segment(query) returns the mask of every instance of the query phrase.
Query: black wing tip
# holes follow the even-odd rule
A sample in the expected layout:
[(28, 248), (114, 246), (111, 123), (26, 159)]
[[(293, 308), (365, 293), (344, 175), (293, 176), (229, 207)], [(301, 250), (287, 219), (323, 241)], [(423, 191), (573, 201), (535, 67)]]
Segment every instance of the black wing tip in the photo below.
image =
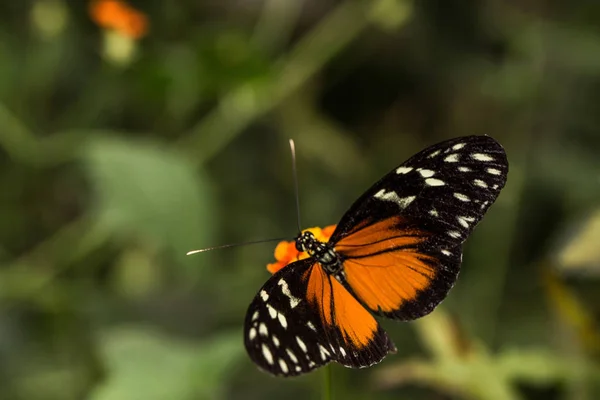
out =
[(285, 373), (279, 368), (268, 369), (262, 366), (256, 364), (258, 370), (267, 375), (274, 378), (297, 378), (301, 376), (311, 372), (321, 367), (326, 366), (331, 363), (331, 359), (321, 364), (310, 367), (303, 367), (299, 370), (294, 367)]
[(463, 140), (464, 141), (478, 141), (476, 140), (488, 141), (498, 143), (496, 139), (491, 136), (487, 134), (472, 134), (474, 135), (470, 135), (460, 136), (448, 139), (444, 141), (439, 142), (439, 144), (456, 140), (457, 141)]
[(449, 141), (438, 143), (441, 145), (447, 145), (454, 142), (459, 142), (464, 141), (473, 144), (477, 144), (490, 146), (497, 147), (498, 151), (503, 153), (505, 152), (504, 148), (500, 142), (492, 136), (485, 134), (481, 135), (471, 135), (453, 138), (448, 140)]
[(482, 135), (478, 136), (472, 136), (480, 139), (482, 143), (485, 143), (492, 146), (497, 148), (496, 151), (497, 153), (506, 154), (505, 150), (502, 144), (497, 140), (491, 136), (487, 135)]
[(397, 353), (397, 348), (393, 342), (382, 327), (379, 325), (374, 337), (369, 345), (361, 349), (345, 348), (344, 354), (336, 353), (339, 356), (334, 360), (343, 366), (348, 368), (357, 369), (367, 368), (375, 365), (383, 361), (388, 354), (393, 354)]

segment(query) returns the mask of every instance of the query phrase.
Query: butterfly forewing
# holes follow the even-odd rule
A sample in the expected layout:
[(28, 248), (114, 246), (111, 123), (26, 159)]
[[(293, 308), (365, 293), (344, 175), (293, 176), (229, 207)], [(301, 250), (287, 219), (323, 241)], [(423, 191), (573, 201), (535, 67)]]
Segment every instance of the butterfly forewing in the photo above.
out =
[(493, 139), (486, 136), (470, 136), (450, 140), (430, 147), (415, 155), (385, 176), (362, 195), (342, 218), (330, 241), (344, 260), (344, 285), (371, 311), (388, 317), (405, 320), (415, 319), (429, 313), (444, 299), (456, 280), (462, 258), (461, 245), (497, 197), (506, 180), (508, 164), (504, 149)]
[(341, 219), (329, 242), (337, 242), (354, 230), (355, 226), (373, 221), (380, 221), (398, 215), (408, 218), (423, 229), (428, 230), (431, 234), (438, 235), (437, 240), (449, 247), (462, 243), (477, 224), (497, 197), (505, 183), (508, 171), (508, 163), (505, 152), (501, 145), (489, 136), (469, 136), (453, 139), (431, 146), (416, 154), (386, 175), (363, 194), (350, 208)]
[(271, 277), (254, 298), (247, 312), (244, 331), (246, 348), (252, 360), (262, 369), (274, 375), (283, 376), (293, 376), (308, 372), (333, 360), (347, 366), (357, 368), (369, 366), (382, 360), (388, 352), (395, 351), (395, 347), (386, 334), (372, 316), (344, 289), (342, 285), (323, 272), (320, 266), (310, 259), (306, 259), (292, 263)]

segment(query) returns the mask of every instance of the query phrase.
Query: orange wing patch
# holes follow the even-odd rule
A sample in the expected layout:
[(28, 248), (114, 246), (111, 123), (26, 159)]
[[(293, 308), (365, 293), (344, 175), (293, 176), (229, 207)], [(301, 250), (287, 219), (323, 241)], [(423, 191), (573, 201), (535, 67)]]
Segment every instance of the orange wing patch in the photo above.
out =
[(397, 227), (403, 223), (401, 217), (395, 216), (355, 230), (349, 235), (340, 240), (335, 246), (336, 251), (343, 254), (348, 257), (361, 257), (381, 252), (400, 247), (413, 247), (427, 238), (422, 232), (413, 229), (405, 230), (399, 230)]
[(319, 310), (324, 326), (330, 329), (337, 328), (346, 342), (350, 345), (360, 349), (368, 346), (373, 340), (378, 329), (378, 324), (370, 313), (336, 280), (329, 277), (320, 266), (316, 265), (306, 273), (305, 277), (308, 281), (307, 286), (307, 300)]
[(344, 264), (347, 281), (356, 295), (373, 311), (393, 312), (397, 310), (408, 301), (416, 299), (419, 293), (430, 286), (435, 276), (435, 271), (430, 264), (432, 257), (414, 252), (400, 250), (392, 252), (384, 253), (361, 259), (349, 259)]
[(338, 242), (335, 247), (337, 251), (345, 257), (344, 266), (347, 282), (355, 294), (370, 309), (376, 312), (393, 312), (398, 310), (408, 301), (415, 300), (420, 292), (430, 287), (436, 275), (435, 265), (439, 262), (436, 258), (419, 252), (415, 246), (427, 239), (428, 235), (424, 232), (409, 228), (402, 229), (402, 217), (395, 216), (364, 227), (355, 231)]

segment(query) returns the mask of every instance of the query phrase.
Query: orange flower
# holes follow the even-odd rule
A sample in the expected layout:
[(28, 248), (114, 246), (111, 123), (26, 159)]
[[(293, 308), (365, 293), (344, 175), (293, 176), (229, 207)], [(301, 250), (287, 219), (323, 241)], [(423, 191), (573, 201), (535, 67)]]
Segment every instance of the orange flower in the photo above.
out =
[(93, 0), (90, 4), (89, 10), (92, 20), (99, 26), (105, 29), (115, 30), (125, 36), (134, 39), (138, 39), (144, 36), (148, 30), (148, 23), (146, 15), (135, 9), (123, 1), (115, 0)]
[[(306, 252), (298, 252), (295, 246), (295, 241), (290, 242), (282, 241), (276, 247), (274, 254), (277, 261), (267, 265), (267, 270), (273, 274), (275, 273), (292, 262), (310, 257)], [(315, 227), (304, 230), (312, 232), (316, 239), (323, 242), (327, 242), (333, 233), (337, 225), (331, 225), (324, 228)]]

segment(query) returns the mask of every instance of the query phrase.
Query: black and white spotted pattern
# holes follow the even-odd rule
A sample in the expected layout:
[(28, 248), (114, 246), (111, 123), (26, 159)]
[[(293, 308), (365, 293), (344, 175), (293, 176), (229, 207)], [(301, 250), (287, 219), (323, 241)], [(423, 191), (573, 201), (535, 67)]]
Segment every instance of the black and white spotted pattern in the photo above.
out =
[(244, 330), (244, 340), (247, 351), (252, 360), (263, 370), (277, 376), (294, 376), (305, 373), (333, 361), (349, 367), (358, 368), (370, 366), (379, 362), (390, 352), (395, 352), (396, 348), (387, 335), (379, 325), (369, 346), (361, 350), (351, 346), (335, 326), (326, 326), (321, 320), (318, 310), (306, 300), (306, 282), (303, 278), (311, 268), (322, 268), (310, 259), (306, 259), (290, 264), (272, 276), (260, 290), (248, 308)]
[(495, 200), (505, 184), (508, 172), (508, 161), (504, 150), (501, 145), (489, 136), (468, 136), (449, 140), (432, 146), (418, 153), (386, 175), (369, 189), (354, 203), (343, 217), (330, 241), (334, 242), (338, 241), (351, 231), (355, 224), (366, 219), (375, 220), (382, 220), (392, 215), (401, 215), (420, 225), (436, 236), (435, 244), (439, 246), (439, 250), (448, 249), (463, 243)]

